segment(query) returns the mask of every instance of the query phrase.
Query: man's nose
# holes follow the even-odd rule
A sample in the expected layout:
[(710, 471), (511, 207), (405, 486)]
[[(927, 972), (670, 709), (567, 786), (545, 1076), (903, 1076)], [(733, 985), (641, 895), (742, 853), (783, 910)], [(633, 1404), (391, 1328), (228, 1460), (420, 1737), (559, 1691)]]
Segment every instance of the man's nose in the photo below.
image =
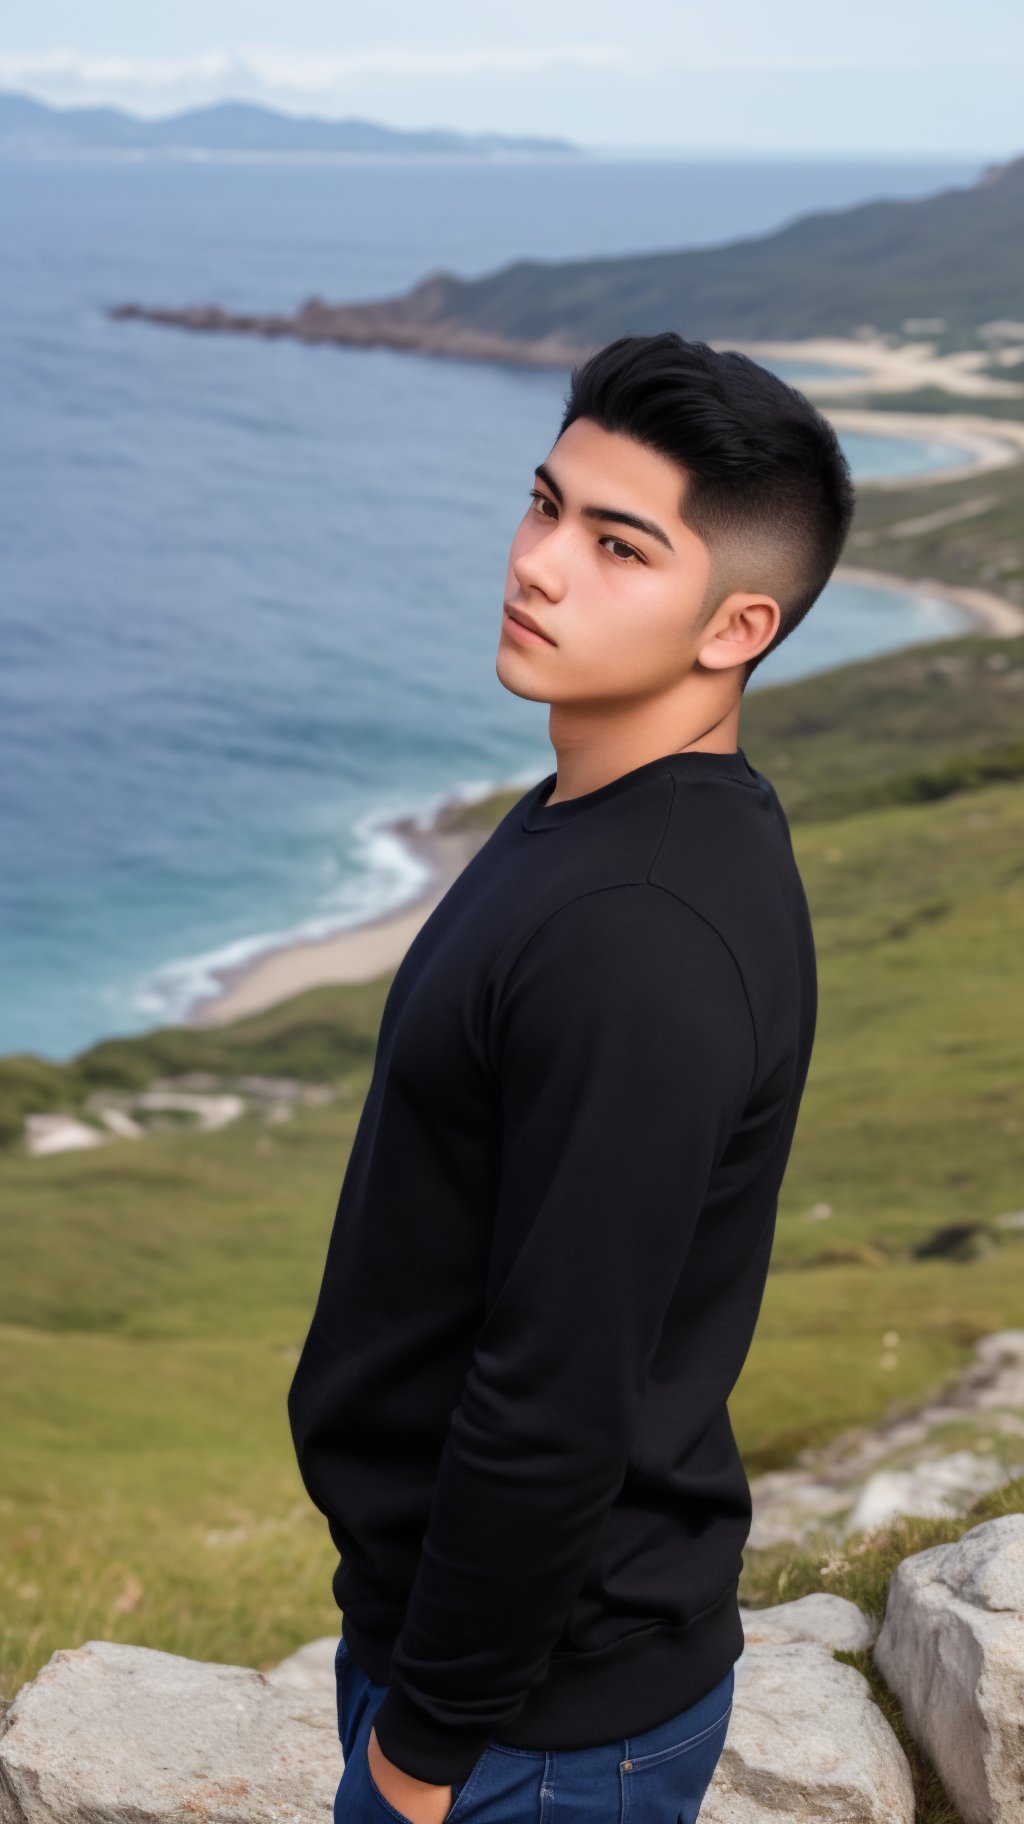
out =
[(560, 600), (565, 592), (568, 563), (566, 553), (556, 535), (549, 533), (529, 550), (516, 558), (513, 564), (513, 571), (522, 590), (538, 589), (551, 600)]

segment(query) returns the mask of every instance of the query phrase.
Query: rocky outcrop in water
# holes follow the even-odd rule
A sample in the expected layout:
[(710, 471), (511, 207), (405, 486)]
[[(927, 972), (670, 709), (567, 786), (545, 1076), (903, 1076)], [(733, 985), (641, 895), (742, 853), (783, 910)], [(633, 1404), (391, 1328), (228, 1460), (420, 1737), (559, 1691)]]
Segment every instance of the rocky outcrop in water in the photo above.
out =
[(112, 307), (107, 314), (114, 320), (142, 320), (196, 331), (254, 335), (265, 338), (287, 337), (311, 343), (330, 343), (360, 347), (383, 346), (476, 361), (495, 361), (515, 365), (566, 367), (581, 359), (597, 344), (577, 342), (561, 331), (528, 338), (459, 322), (442, 314), (445, 302), (444, 285), (450, 275), (432, 273), (402, 297), (357, 304), (332, 304), (313, 296), (292, 314), (231, 312), (215, 305), (164, 307), (127, 303)]

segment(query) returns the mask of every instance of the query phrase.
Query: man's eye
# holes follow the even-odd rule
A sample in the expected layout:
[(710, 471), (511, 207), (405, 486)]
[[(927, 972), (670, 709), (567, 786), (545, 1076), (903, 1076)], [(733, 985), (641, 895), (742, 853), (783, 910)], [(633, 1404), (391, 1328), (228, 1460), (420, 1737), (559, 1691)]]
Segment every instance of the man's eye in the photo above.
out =
[[(611, 553), (620, 562), (636, 562), (641, 564), (645, 561), (637, 551), (615, 535), (607, 535), (598, 542), (618, 546), (620, 551)], [(557, 510), (550, 498), (536, 489), (530, 489), (529, 498), (540, 506), (550, 506), (554, 508), (554, 515), (539, 514), (540, 517), (557, 517)]]
[[(613, 535), (608, 535), (599, 542), (620, 546), (622, 552), (626, 553), (626, 558), (619, 557), (619, 561), (636, 561), (641, 563), (644, 561), (636, 551), (623, 541)], [(611, 555), (618, 556), (617, 552)]]

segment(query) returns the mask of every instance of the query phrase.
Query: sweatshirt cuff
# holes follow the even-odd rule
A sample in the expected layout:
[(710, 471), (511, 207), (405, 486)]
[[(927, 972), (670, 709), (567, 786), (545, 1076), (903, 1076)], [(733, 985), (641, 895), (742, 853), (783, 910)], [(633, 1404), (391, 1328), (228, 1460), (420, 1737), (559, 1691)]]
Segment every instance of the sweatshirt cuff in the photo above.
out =
[(450, 1723), (438, 1723), (410, 1701), (400, 1689), (391, 1684), (375, 1713), (373, 1725), (379, 1745), (388, 1760), (413, 1777), (438, 1785), (464, 1783), (492, 1739), (489, 1733)]

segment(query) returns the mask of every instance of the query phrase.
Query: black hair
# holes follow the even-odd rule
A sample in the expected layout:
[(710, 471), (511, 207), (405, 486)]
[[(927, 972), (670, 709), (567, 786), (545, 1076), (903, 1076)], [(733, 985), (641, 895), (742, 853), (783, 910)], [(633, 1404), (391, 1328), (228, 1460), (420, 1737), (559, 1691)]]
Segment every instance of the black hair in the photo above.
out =
[[(730, 590), (764, 588), (778, 603), (782, 614), (773, 640), (743, 667), (743, 687), (755, 667), (797, 626), (823, 589), (840, 556), (853, 516), (854, 494), (850, 469), (833, 427), (800, 391), (737, 350), (717, 351), (702, 341), (687, 341), (675, 332), (619, 337), (574, 366), (559, 435), (578, 417), (591, 418), (607, 431), (625, 434), (674, 461), (687, 474), (679, 516), (707, 545), (712, 557), (711, 585), (697, 624), (707, 621)], [(744, 573), (744, 547), (757, 572)], [(733, 578), (723, 584), (722, 566)]]

